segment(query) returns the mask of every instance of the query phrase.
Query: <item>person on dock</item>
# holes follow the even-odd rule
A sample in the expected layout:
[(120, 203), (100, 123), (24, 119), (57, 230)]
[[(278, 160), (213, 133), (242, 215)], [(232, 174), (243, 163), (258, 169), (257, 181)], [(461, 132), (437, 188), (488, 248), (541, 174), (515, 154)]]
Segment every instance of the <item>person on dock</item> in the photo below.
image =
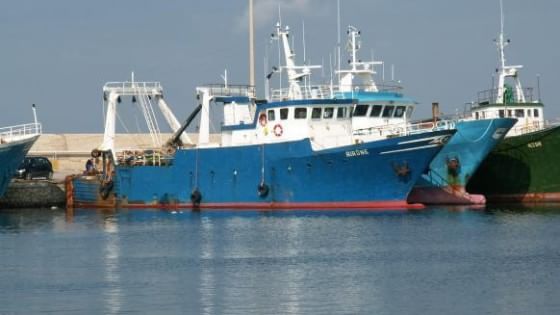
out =
[(91, 159), (88, 159), (85, 165), (85, 174), (90, 174), (94, 173), (95, 168), (94, 167), (93, 159), (89, 158)]

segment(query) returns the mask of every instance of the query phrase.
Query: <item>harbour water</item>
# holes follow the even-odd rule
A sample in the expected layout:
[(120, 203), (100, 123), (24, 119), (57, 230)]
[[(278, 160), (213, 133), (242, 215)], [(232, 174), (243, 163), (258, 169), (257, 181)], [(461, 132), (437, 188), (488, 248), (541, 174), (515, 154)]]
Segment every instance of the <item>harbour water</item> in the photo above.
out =
[(54, 313), (59, 314), (115, 314), (119, 313), (182, 314), (560, 314), (560, 206), (520, 207), (504, 206), (479, 209), (438, 207), (412, 211), (370, 212), (231, 212), (223, 211), (207, 212), (144, 210), (78, 210), (68, 213), (63, 209), (2, 210), (0, 214), (0, 314)]

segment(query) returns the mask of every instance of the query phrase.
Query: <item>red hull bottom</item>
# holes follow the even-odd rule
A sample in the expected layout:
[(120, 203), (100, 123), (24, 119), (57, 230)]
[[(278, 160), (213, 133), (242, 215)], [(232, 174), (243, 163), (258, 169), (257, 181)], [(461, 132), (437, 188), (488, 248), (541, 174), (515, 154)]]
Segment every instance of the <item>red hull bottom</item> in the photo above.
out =
[(488, 195), (487, 198), (489, 202), (496, 203), (556, 203), (560, 203), (560, 192), (551, 192), (549, 193), (536, 193), (514, 194), (504, 194)]
[(486, 199), (483, 195), (475, 194), (470, 194), (465, 191), (464, 187), (447, 187), (443, 188), (435, 187), (415, 187), (409, 195), (408, 202), (415, 203), (449, 205), (482, 205), (486, 203)]
[(331, 211), (352, 209), (359, 210), (394, 210), (423, 209), (424, 205), (416, 203), (409, 203), (405, 201), (390, 201), (368, 202), (319, 202), (315, 203), (311, 202), (299, 203), (280, 202), (268, 203), (202, 203), (198, 206), (194, 206), (190, 203), (155, 203), (151, 204), (137, 203), (115, 204), (117, 203), (87, 203), (74, 201), (73, 207), (78, 208), (109, 208), (138, 209), (158, 208), (161, 209), (214, 209), (235, 210), (306, 210)]

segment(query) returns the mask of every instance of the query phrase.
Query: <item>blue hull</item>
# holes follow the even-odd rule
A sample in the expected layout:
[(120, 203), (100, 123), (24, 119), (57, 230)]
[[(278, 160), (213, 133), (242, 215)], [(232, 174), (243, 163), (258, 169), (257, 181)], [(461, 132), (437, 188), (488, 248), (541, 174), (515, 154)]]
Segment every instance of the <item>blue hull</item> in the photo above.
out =
[[(110, 196), (103, 202), (96, 192), (96, 181), (78, 177), (73, 180), (73, 202), (75, 206), (94, 206), (105, 204), (121, 207), (186, 207), (215, 208), (344, 208), (405, 207), (408, 194), (429, 163), (442, 147), (437, 138), (452, 135), (455, 131), (440, 131), (436, 132), (397, 138), (313, 152), (309, 139), (299, 141), (271, 144), (234, 147), (190, 149), (177, 150), (170, 166), (117, 166), (115, 170), (114, 186)], [(200, 193), (200, 202), (193, 202), (193, 191)], [(267, 187), (266, 191), (258, 191), (258, 186), (262, 181)]]
[(483, 203), (485, 199), (481, 196), (471, 196), (465, 190), (465, 186), (484, 159), (503, 138), (509, 129), (515, 124), (516, 120), (508, 118), (500, 118), (471, 121), (461, 121), (456, 124), (457, 132), (448, 143), (436, 156), (430, 164), (430, 169), (428, 173), (422, 175), (408, 198), (409, 202), (419, 202), (427, 204), (466, 203)]
[(0, 197), (4, 195), (18, 167), (24, 159), (26, 155), (39, 136), (33, 136), (33, 137), (4, 144), (0, 144)]

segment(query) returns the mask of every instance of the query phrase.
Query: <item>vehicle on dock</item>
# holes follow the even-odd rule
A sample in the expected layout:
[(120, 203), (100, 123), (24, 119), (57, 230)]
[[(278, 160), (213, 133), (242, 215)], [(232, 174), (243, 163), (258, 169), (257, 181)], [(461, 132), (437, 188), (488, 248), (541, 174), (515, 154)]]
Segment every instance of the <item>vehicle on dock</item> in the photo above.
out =
[(17, 178), (29, 180), (36, 178), (44, 178), (50, 180), (53, 178), (53, 169), (52, 164), (47, 157), (33, 156), (29, 156), (24, 159), (16, 171), (15, 175)]
[(557, 163), (560, 159), (560, 125), (547, 125), (544, 118), (544, 105), (540, 100), (540, 95), (535, 97), (532, 88), (523, 88), (519, 77), (521, 65), (506, 65), (504, 49), (511, 41), (505, 40), (503, 26), (503, 12), (501, 28), (497, 41), (499, 61), (497, 72), (497, 85), (491, 89), (479, 93), (478, 102), (471, 107), (472, 119), (481, 119), (495, 117), (514, 117), (518, 119), (517, 124), (507, 133), (506, 137), (490, 154), (473, 177), (469, 185), (470, 190), (485, 194), (491, 202), (560, 202), (560, 167)]
[(41, 124), (37, 122), (35, 107), (33, 104), (34, 122), (32, 123), (24, 124), (0, 128), (0, 197), (4, 195), (18, 167), (32, 146), (41, 134)]

